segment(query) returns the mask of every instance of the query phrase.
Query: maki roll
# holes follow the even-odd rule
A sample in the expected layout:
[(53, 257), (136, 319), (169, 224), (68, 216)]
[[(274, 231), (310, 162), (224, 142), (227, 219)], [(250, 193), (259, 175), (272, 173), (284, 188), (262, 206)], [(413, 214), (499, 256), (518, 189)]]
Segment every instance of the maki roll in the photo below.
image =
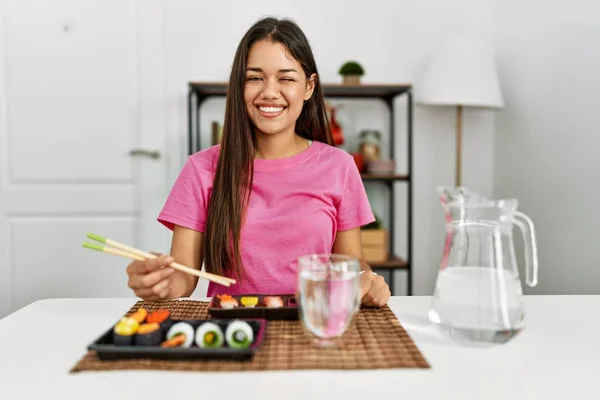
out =
[(172, 347), (183, 347), (187, 348), (191, 346), (194, 341), (195, 335), (194, 329), (189, 323), (183, 322), (179, 322), (172, 325), (169, 329), (166, 336), (166, 340), (161, 344), (161, 347), (169, 348)]
[(249, 348), (253, 342), (254, 338), (253, 331), (250, 325), (246, 321), (238, 320), (233, 320), (228, 326), (226, 330), (226, 339), (228, 344), (230, 348), (240, 349)]
[(134, 336), (137, 332), (139, 327), (139, 323), (134, 319), (127, 317), (123, 317), (115, 326), (113, 330), (113, 341), (115, 345), (122, 345), (126, 346), (132, 344), (132, 340)]
[(197, 346), (201, 348), (218, 348), (223, 347), (224, 341), (224, 335), (221, 329), (217, 324), (210, 322), (206, 322), (199, 326), (196, 332), (196, 336), (195, 341)]
[(269, 308), (278, 308), (283, 307), (284, 304), (282, 298), (279, 296), (265, 296), (263, 300), (264, 305)]
[(162, 340), (163, 334), (158, 323), (148, 323), (140, 325), (140, 326), (134, 338), (134, 344), (142, 346), (156, 346), (160, 344)]
[(148, 314), (146, 321), (148, 323), (158, 323), (163, 334), (167, 334), (168, 330), (172, 325), (172, 321), (170, 317), (170, 311), (166, 309), (161, 309)]
[(238, 306), (238, 301), (234, 298), (232, 296), (225, 294), (221, 294), (223, 295), (216, 295), (219, 300), (220, 307), (223, 309), (232, 309)]

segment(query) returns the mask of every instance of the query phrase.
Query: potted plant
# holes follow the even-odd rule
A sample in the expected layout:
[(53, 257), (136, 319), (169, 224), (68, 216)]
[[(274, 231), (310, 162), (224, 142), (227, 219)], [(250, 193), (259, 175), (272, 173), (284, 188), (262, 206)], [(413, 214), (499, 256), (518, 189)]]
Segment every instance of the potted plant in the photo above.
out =
[(343, 76), (343, 83), (350, 85), (356, 85), (360, 84), (360, 77), (365, 73), (363, 68), (358, 62), (354, 61), (348, 61), (342, 65), (339, 70), (339, 74)]
[(382, 262), (387, 261), (389, 255), (388, 252), (388, 231), (384, 228), (380, 218), (376, 213), (375, 216), (375, 221), (361, 228), (361, 238), (363, 254), (366, 262)]

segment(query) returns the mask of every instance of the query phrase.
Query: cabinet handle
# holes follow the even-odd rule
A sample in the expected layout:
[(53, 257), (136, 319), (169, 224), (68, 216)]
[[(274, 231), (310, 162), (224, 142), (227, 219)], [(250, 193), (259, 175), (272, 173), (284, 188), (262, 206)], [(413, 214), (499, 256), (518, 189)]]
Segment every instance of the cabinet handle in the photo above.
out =
[(160, 152), (158, 151), (154, 151), (143, 149), (133, 149), (129, 152), (130, 156), (142, 156), (150, 158), (155, 160), (160, 158)]

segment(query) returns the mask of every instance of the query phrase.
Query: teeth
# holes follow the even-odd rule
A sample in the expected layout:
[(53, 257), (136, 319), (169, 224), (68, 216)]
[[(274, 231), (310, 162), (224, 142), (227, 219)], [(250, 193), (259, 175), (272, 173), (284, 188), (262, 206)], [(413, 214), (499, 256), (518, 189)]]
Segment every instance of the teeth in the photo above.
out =
[(262, 112), (273, 113), (277, 113), (283, 110), (283, 107), (259, 107), (259, 108)]

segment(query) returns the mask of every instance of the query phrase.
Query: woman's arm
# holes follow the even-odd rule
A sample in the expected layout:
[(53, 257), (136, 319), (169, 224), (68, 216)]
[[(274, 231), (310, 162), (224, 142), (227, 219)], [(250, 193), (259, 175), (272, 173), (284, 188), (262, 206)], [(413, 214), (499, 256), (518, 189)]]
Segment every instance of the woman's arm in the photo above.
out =
[[(203, 233), (176, 225), (174, 226), (170, 255), (179, 263), (190, 267), (199, 270), (201, 269), (203, 258), (202, 249)], [(188, 297), (193, 293), (197, 285), (198, 277), (176, 270), (173, 275), (169, 298)]]
[(360, 227), (343, 231), (338, 231), (333, 246), (332, 252), (336, 254), (343, 254), (359, 259), (361, 264), (361, 270), (366, 271), (371, 271), (370, 267), (364, 260), (364, 256), (362, 250), (362, 246), (360, 232)]
[(359, 259), (361, 264), (361, 271), (367, 271), (361, 274), (361, 303), (367, 305), (378, 306), (380, 307), (386, 304), (391, 294), (388, 286), (383, 277), (372, 273), (370, 266), (364, 260), (364, 256), (362, 250), (362, 246), (359, 227), (343, 231), (338, 231), (333, 245), (332, 252), (336, 254), (343, 254)]

